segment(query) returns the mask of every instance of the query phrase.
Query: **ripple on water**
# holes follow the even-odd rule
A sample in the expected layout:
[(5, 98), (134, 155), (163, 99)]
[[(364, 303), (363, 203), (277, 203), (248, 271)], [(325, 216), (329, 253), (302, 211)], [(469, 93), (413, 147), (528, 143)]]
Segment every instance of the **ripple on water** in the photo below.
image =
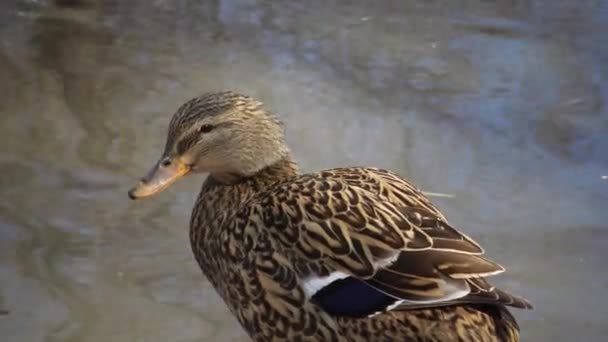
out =
[(196, 266), (188, 244), (188, 216), (201, 178), (185, 180), (152, 201), (130, 202), (125, 192), (161, 153), (169, 117), (181, 103), (203, 91), (230, 88), (261, 98), (285, 121), (292, 150), (306, 171), (327, 167), (366, 164), (389, 168), (407, 176), (424, 190), (453, 194), (454, 198), (435, 198), (454, 224), (480, 241), (491, 256), (510, 269), (498, 282), (536, 302), (535, 312), (515, 312), (521, 323), (524, 340), (596, 340), (605, 334), (604, 292), (608, 279), (602, 272), (608, 201), (606, 182), (600, 178), (608, 170), (607, 99), (607, 6), (599, 2), (553, 1), (446, 1), (418, 2), (390, 1), (380, 4), (362, 1), (270, 4), (258, 1), (134, 1), (71, 0), (2, 2), (0, 10), (0, 80), (0, 128), (0, 335), (11, 341), (71, 340), (226, 341), (244, 336), (240, 328)]

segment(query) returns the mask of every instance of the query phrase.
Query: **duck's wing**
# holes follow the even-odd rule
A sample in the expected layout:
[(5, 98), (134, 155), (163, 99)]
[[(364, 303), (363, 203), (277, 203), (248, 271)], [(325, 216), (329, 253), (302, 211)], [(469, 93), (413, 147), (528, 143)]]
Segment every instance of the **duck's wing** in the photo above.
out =
[[(473, 258), (467, 255), (482, 256), (483, 248), (470, 238), (450, 225), (445, 217), (420, 190), (393, 172), (375, 168), (338, 168), (325, 171), (324, 176), (343, 180), (352, 186), (361, 187), (380, 195), (398, 206), (415, 226), (433, 238), (433, 248), (422, 253), (403, 251), (396, 262), (385, 270), (381, 270), (369, 283), (374, 285), (390, 294), (400, 297), (399, 289), (395, 289), (390, 279), (399, 278), (399, 274), (403, 275), (403, 279), (412, 279), (403, 289), (413, 290), (427, 286), (421, 297), (422, 301), (404, 301), (398, 308), (405, 309), (462, 303), (474, 303), (501, 304), (521, 308), (532, 309), (532, 305), (529, 301), (492, 286), (484, 278), (505, 271), (501, 266), (480, 257), (476, 261), (486, 260), (495, 266), (487, 268), (485, 274), (480, 267), (475, 275), (468, 266), (464, 268), (461, 274), (457, 271), (458, 265), (466, 264)], [(459, 282), (461, 287), (469, 290), (467, 295), (452, 299), (445, 297), (439, 301), (433, 300), (425, 304), (425, 298), (440, 286), (436, 283), (437, 278), (424, 275), (430, 271), (435, 275), (448, 275), (448, 282)], [(444, 274), (447, 268), (452, 270), (451, 274)], [(417, 297), (413, 295), (409, 299)]]
[[(417, 190), (410, 194), (409, 183), (405, 188), (396, 184), (389, 184), (381, 180), (384, 175), (368, 169), (337, 169), (300, 177), (278, 185), (245, 205), (231, 222), (227, 237), (245, 241), (242, 253), (258, 258), (249, 252), (257, 250), (261, 254), (271, 249), (274, 261), (264, 268), (264, 279), (276, 294), (275, 298), (294, 298), (294, 286), (301, 289), (305, 297), (316, 303), (331, 315), (364, 316), (375, 312), (407, 307), (436, 306), (465, 298), (472, 293), (471, 281), (502, 272), (504, 268), (482, 257), (483, 251), (476, 243), (447, 224), (444, 218)], [(260, 246), (262, 242), (270, 246)]]

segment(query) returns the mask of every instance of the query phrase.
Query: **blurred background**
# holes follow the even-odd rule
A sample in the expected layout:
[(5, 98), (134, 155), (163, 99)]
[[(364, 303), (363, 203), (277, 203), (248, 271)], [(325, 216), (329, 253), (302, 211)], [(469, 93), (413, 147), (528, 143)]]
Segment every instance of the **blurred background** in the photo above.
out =
[(512, 310), (521, 324), (523, 341), (601, 341), (608, 333), (608, 271), (608, 181), (601, 178), (608, 173), (608, 2), (600, 0), (511, 0), (273, 1), (251, 0), (182, 1), (158, 0), (2, 0), (0, 4), (0, 332), (1, 341), (242, 341), (244, 334), (193, 261), (187, 234), (190, 211), (203, 177), (190, 177), (154, 199), (134, 203), (127, 198), (127, 191), (161, 154), (169, 119), (179, 105), (204, 91), (232, 89), (260, 98), (285, 121), (291, 146), (304, 171), (337, 166), (370, 165), (393, 169), (427, 191), (451, 195), (432, 198), (456, 226), (483, 244), (489, 256), (509, 269), (495, 280), (499, 286), (533, 300), (536, 311)]

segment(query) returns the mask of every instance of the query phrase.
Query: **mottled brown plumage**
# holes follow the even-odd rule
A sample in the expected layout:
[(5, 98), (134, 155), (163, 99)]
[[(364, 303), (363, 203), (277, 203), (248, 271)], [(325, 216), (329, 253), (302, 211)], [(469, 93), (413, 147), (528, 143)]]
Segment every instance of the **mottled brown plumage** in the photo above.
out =
[[(148, 196), (165, 188), (181, 176), (194, 171), (210, 173), (201, 190), (192, 214), (190, 236), (193, 252), (202, 270), (253, 340), (366, 341), (519, 341), (518, 325), (505, 307), (532, 308), (528, 302), (491, 286), (484, 278), (503, 272), (503, 267), (483, 257), (483, 249), (470, 238), (453, 228), (446, 219), (418, 189), (392, 172), (374, 168), (338, 168), (301, 176), (289, 153), (279, 121), (258, 102), (248, 97), (230, 92), (206, 94), (183, 105), (171, 120), (165, 151), (160, 161), (130, 194), (132, 198)], [(349, 293), (362, 293), (370, 295), (342, 301), (337, 297)], [(352, 306), (359, 300), (367, 306)]]

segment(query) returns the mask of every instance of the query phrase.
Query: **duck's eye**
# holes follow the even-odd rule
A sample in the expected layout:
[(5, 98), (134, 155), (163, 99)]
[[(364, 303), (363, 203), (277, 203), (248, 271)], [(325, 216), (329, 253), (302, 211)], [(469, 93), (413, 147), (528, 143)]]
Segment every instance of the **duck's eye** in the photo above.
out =
[(206, 125), (202, 125), (199, 129), (199, 132), (202, 133), (207, 133), (211, 131), (214, 127), (214, 126), (207, 124)]

